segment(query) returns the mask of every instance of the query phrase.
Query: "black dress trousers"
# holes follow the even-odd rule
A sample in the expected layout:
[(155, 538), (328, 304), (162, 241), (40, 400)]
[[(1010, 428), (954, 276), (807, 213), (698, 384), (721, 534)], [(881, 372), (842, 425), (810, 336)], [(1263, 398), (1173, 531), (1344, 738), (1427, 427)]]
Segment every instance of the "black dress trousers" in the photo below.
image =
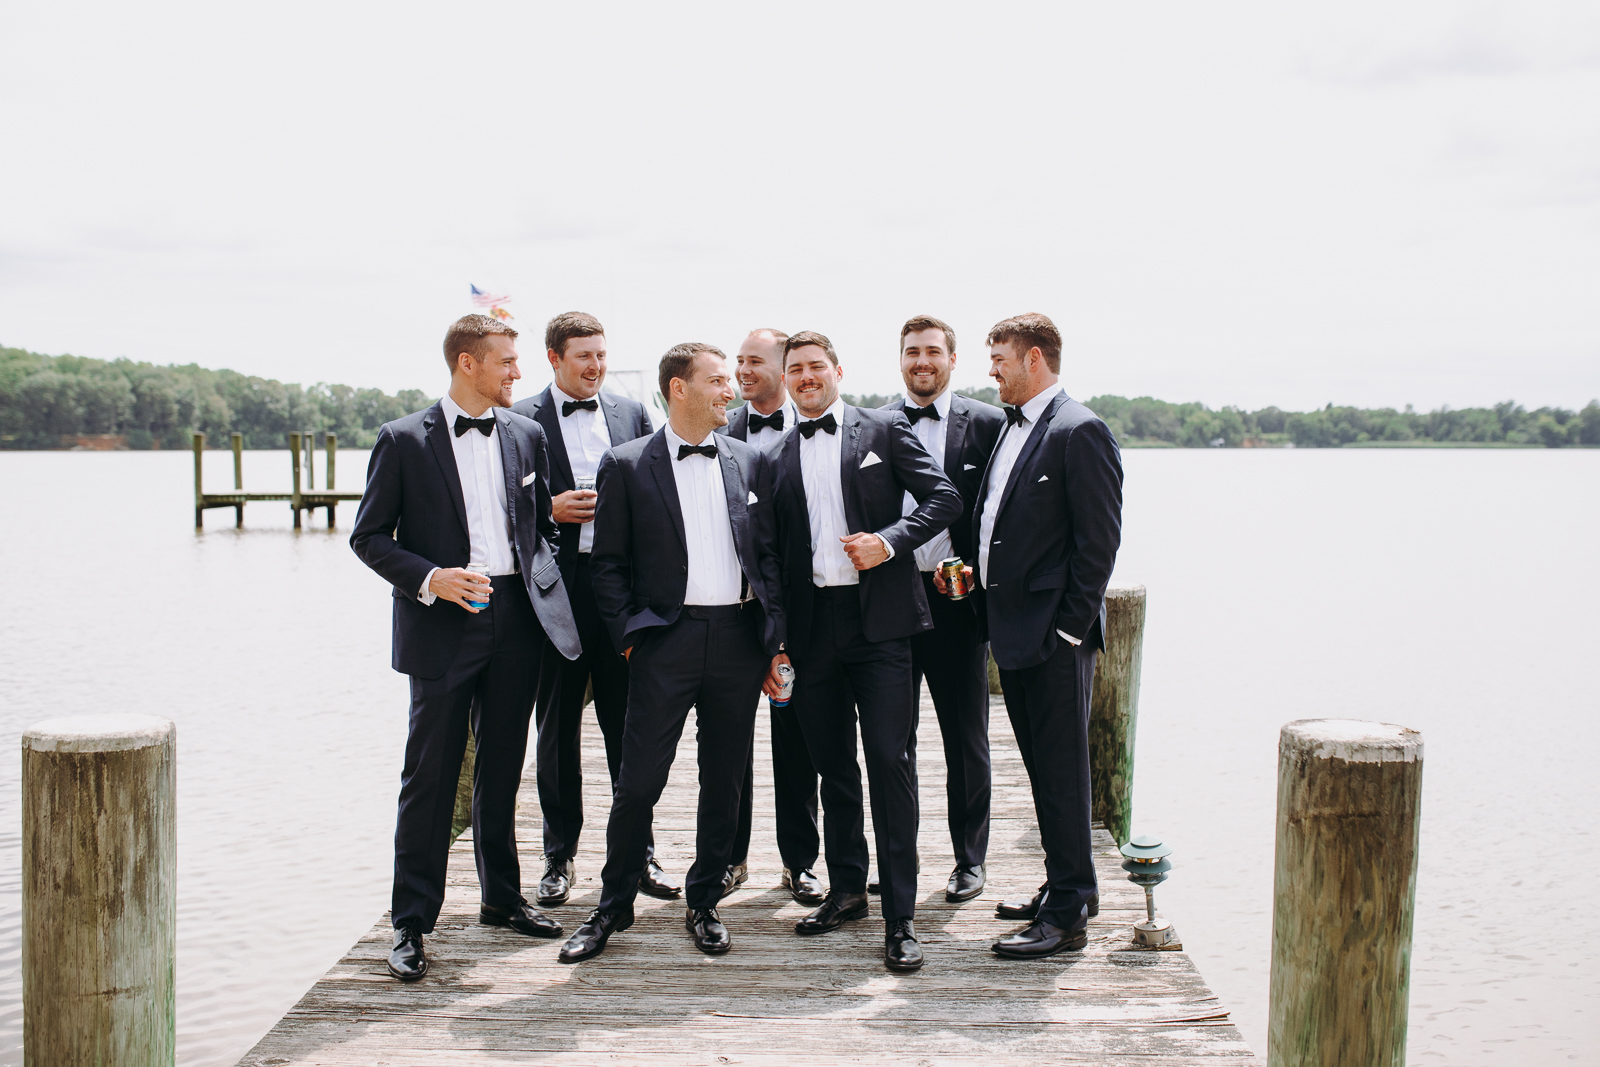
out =
[[(397, 817), (392, 914), (394, 925), (412, 924), (425, 933), (432, 932), (442, 905), (456, 791), (469, 728), (477, 744), (471, 808), (475, 854), (483, 903), (507, 910), (523, 902), (515, 829), (516, 799), (525, 758), (530, 714), (546, 640), (520, 575), (493, 577), (489, 608), (466, 616), (457, 659), (438, 679), (411, 678), (410, 720)], [(437, 601), (428, 610), (463, 611), (447, 601)]]
[(941, 732), (947, 770), (947, 820), (956, 864), (975, 867), (985, 862), (989, 835), (991, 796), (991, 764), (989, 742), (988, 644), (980, 634), (977, 616), (970, 600), (954, 601), (936, 590), (929, 572), (922, 574), (934, 629), (911, 636), (913, 664), (913, 753), (923, 679), (927, 682)]
[(620, 773), (613, 797), (599, 909), (609, 914), (630, 915), (650, 849), (653, 810), (664, 789), (690, 708), (697, 708), (699, 796), (695, 861), (686, 878), (685, 899), (690, 908), (715, 908), (735, 844), (742, 788), (752, 741), (757, 704), (770, 661), (760, 642), (760, 608), (734, 605), (707, 607), (686, 605), (675, 623), (647, 631), (632, 647), (627, 715)]
[(604, 739), (608, 768), (613, 789), (618, 779), (628, 696), (628, 664), (615, 648), (600, 614), (592, 591), (589, 556), (580, 555), (569, 574), (563, 574), (583, 651), (576, 660), (568, 661), (552, 647), (547, 650), (537, 701), (536, 773), (543, 823), (545, 856), (560, 863), (575, 855), (583, 822), (582, 782), (580, 736), (586, 691), (592, 681), (596, 717)]
[[(774, 809), (777, 842), (783, 866), (793, 871), (811, 870), (816, 863), (820, 848), (818, 824), (818, 779), (798, 719), (793, 696), (786, 706), (770, 706), (771, 753), (774, 784)], [(738, 864), (747, 862), (753, 822), (754, 753), (753, 746), (742, 793), (737, 837), (731, 863)]]
[(872, 643), (863, 636), (858, 586), (817, 588), (810, 636), (803, 653), (794, 655), (796, 686), (793, 700), (813, 763), (820, 775), (826, 859), (831, 888), (849, 894), (866, 890), (869, 856), (864, 831), (864, 810), (856, 743), (858, 722), (866, 762), (884, 919), (914, 918), (916, 890), (918, 802), (914, 752), (911, 647), (908, 637)]
[(1008, 715), (1030, 780), (1045, 859), (1047, 895), (1039, 910), (1039, 917), (1062, 929), (1077, 930), (1087, 926), (1086, 903), (1097, 890), (1091, 838), (1091, 787), (1087, 732), (1096, 650), (1086, 644), (1075, 646), (1062, 640), (1053, 655), (1042, 664), (1020, 670), (999, 670)]

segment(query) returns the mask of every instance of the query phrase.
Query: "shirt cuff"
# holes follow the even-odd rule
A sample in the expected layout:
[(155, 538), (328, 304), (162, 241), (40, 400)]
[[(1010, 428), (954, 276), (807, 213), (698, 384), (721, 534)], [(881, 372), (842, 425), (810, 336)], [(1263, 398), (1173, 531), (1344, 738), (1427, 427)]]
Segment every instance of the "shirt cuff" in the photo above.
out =
[(1074, 638), (1059, 629), (1056, 630), (1058, 636), (1073, 646), (1078, 646), (1082, 643), (1081, 639)]
[(418, 593), (418, 599), (424, 606), (430, 606), (438, 597), (429, 591), (432, 578), (440, 568), (435, 567), (429, 571), (424, 580)]
[(880, 534), (874, 534), (884, 546), (888, 559), (893, 559), (895, 555), (895, 550), (888, 540)]

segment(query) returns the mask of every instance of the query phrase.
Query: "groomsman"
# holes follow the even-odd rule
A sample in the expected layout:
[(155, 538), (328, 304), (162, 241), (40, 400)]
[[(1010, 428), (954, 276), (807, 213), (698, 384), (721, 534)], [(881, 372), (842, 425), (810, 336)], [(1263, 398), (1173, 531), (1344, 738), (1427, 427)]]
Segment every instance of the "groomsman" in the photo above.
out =
[[(817, 821), (818, 781), (791, 701), (787, 706), (770, 708), (776, 835), (783, 866), (782, 883), (796, 901), (811, 907), (822, 903), (826, 894), (813, 869), (821, 849)], [(797, 422), (796, 410), (785, 389), (783, 371), (785, 332), (759, 328), (749, 334), (736, 354), (736, 375), (745, 405), (733, 411), (723, 432), (767, 451)], [(738, 834), (723, 894), (727, 895), (748, 879), (747, 859), (753, 819), (753, 750), (742, 795)]]
[[(925, 676), (940, 727), (947, 767), (947, 821), (956, 862), (945, 891), (947, 902), (962, 902), (976, 898), (984, 888), (991, 791), (989, 740), (988, 645), (971, 599), (952, 600), (934, 587), (934, 576), (941, 561), (954, 556), (970, 562), (976, 559), (972, 528), (973, 509), (987, 464), (1006, 419), (999, 408), (955, 394), (949, 384), (957, 358), (953, 328), (935, 317), (915, 316), (903, 325), (900, 338), (900, 367), (905, 384), (905, 399), (885, 405), (886, 410), (902, 410), (922, 444), (960, 491), (964, 507), (959, 521), (914, 551), (934, 626), (911, 637), (915, 710)], [(902, 513), (912, 515), (917, 502), (907, 493)]]
[[(838, 396), (842, 370), (829, 338), (809, 330), (786, 340), (785, 381), (802, 420), (769, 455), (777, 461), (775, 498), (785, 575), (784, 595), (796, 680), (793, 699), (812, 760), (819, 772), (830, 889), (825, 902), (795, 925), (799, 935), (823, 934), (866, 914), (868, 862), (860, 774), (856, 754), (857, 716), (867, 765), (885, 922), (885, 964), (891, 971), (916, 971), (925, 960), (914, 931), (918, 802), (913, 751), (912, 636), (933, 626), (913, 552), (960, 516), (962, 499), (901, 414), (846, 405)], [(902, 515), (901, 500), (908, 491), (919, 503), (911, 515)]]
[(514, 329), (487, 316), (469, 315), (451, 325), (443, 353), (452, 375), (448, 393), (430, 408), (383, 425), (377, 436), (350, 545), (359, 558), (393, 586), (393, 668), (410, 676), (410, 717), (396, 828), (392, 920), (396, 935), (387, 968), (401, 981), (419, 980), (428, 970), (422, 935), (432, 933), (443, 902), (454, 799), (469, 727), (476, 742), (471, 818), (481, 898), (479, 921), (539, 937), (558, 937), (562, 926), (529, 906), (522, 895), (514, 819), (531, 711), (546, 644), (559, 662), (579, 656), (579, 638), (555, 552), (544, 435), (538, 424), (508, 411), (513, 383), (519, 378)]
[[(620, 768), (622, 734), (628, 696), (628, 671), (593, 603), (591, 559), (595, 535), (595, 477), (601, 457), (612, 447), (650, 434), (650, 423), (642, 403), (600, 389), (605, 378), (607, 349), (603, 326), (593, 315), (570, 311), (554, 317), (546, 326), (545, 342), (554, 382), (538, 395), (515, 404), (513, 410), (540, 423), (551, 445), (550, 486), (554, 519), (560, 526), (560, 561), (584, 650), (574, 662), (548, 662), (537, 699), (536, 771), (544, 829), (545, 870), (535, 899), (548, 908), (566, 903), (575, 878), (574, 858), (583, 821), (580, 737), (586, 689), (592, 685), (595, 714), (603, 736), (611, 785), (615, 787)], [(679, 895), (654, 858), (653, 843), (640, 886), (648, 894), (668, 899)]]
[(659, 385), (669, 407), (669, 423), (651, 437), (617, 446), (601, 461), (592, 587), (614, 645), (629, 658), (630, 685), (621, 771), (612, 802), (600, 904), (560, 951), (562, 962), (576, 962), (602, 953), (611, 935), (633, 924), (633, 905), (648, 853), (653, 808), (663, 792), (689, 709), (696, 706), (699, 778), (696, 860), (688, 873), (686, 927), (698, 949), (713, 956), (727, 952), (732, 942), (716, 911), (734, 840), (759, 694), (778, 691), (777, 667), (788, 662), (768, 458), (747, 443), (713, 432), (727, 421), (726, 405), (734, 397), (725, 354), (709, 344), (682, 344), (670, 349), (660, 362)]
[(986, 619), (1010, 720), (1030, 780), (1045, 858), (1046, 882), (1033, 900), (1002, 905), (998, 912), (1032, 920), (1026, 927), (992, 946), (997, 955), (1021, 959), (1039, 958), (1085, 946), (1088, 917), (1099, 905), (1091, 848), (1091, 794), (1087, 728), (1096, 652), (1105, 648), (1105, 594), (1120, 543), (1122, 471), (1118, 447), (1106, 424), (1080, 403), (1067, 396), (1058, 381), (1062, 343), (1057, 327), (1043, 314), (1027, 314), (999, 322), (988, 335), (992, 370), (1008, 420), (983, 480), (975, 521), (978, 555), (975, 573), (982, 587)]

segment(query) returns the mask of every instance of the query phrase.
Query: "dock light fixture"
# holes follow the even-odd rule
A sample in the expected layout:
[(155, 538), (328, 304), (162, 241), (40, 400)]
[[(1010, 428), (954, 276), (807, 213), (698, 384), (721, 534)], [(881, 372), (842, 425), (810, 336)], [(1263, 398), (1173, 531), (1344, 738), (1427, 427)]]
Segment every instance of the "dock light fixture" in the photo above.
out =
[(1120, 851), (1125, 858), (1121, 866), (1128, 874), (1129, 880), (1143, 888), (1146, 897), (1147, 919), (1133, 925), (1133, 938), (1136, 945), (1149, 948), (1161, 948), (1177, 940), (1172, 924), (1168, 920), (1156, 918), (1152, 889), (1166, 879), (1172, 863), (1166, 858), (1173, 851), (1159, 839), (1148, 836), (1139, 836), (1122, 845)]

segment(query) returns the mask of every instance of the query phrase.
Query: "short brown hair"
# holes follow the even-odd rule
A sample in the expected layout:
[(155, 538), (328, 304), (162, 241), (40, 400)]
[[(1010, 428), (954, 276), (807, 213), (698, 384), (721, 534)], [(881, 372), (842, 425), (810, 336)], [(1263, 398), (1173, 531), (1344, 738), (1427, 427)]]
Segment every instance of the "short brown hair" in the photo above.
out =
[(783, 331), (773, 328), (759, 328), (754, 330), (750, 331), (750, 335), (765, 332), (771, 334), (776, 345), (782, 350), (790, 335)]
[(661, 357), (658, 374), (658, 385), (664, 400), (670, 404), (670, 381), (675, 378), (691, 382), (694, 362), (699, 355), (710, 354), (726, 360), (726, 355), (714, 345), (697, 342), (689, 342), (673, 346)]
[(831, 362), (837, 367), (839, 362), (836, 352), (831, 342), (826, 336), (814, 331), (802, 331), (784, 340), (784, 351), (785, 357), (800, 347), (811, 346), (818, 346), (825, 350)]
[(904, 338), (910, 333), (933, 329), (941, 330), (945, 336), (947, 351), (954, 354), (956, 347), (956, 338), (953, 330), (948, 324), (937, 318), (926, 315), (917, 315), (907, 320), (900, 331), (901, 351), (904, 347)]
[(986, 343), (992, 345), (1003, 343), (1012, 343), (1020, 355), (1034, 347), (1039, 347), (1051, 372), (1059, 375), (1062, 344), (1061, 336), (1053, 321), (1041, 313), (1026, 313), (1002, 321), (994, 326), (989, 333)]
[(487, 354), (487, 337), (495, 335), (504, 335), (514, 340), (518, 335), (518, 331), (504, 322), (488, 316), (474, 313), (464, 316), (453, 323), (447, 332), (443, 346), (444, 354), (447, 364), (453, 373), (456, 367), (456, 355), (465, 351), (476, 361), (481, 361)]
[(547, 350), (554, 351), (560, 356), (564, 357), (566, 343), (572, 339), (604, 335), (604, 328), (597, 318), (584, 312), (567, 312), (558, 315), (548, 322), (545, 333), (545, 343)]

